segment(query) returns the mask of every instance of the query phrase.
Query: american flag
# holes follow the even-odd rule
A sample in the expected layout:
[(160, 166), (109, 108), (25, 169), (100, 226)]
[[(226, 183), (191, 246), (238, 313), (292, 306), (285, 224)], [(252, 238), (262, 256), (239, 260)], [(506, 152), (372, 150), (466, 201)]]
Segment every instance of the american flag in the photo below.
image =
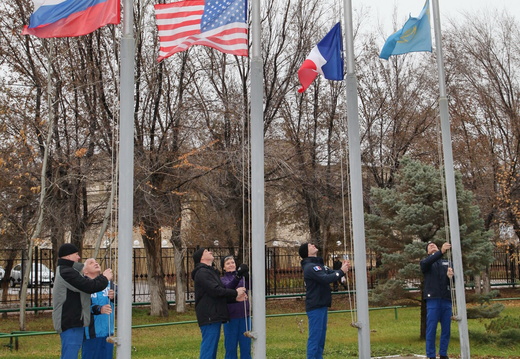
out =
[(202, 45), (211, 47), (225, 53), (248, 57), (247, 14), (247, 0), (187, 0), (166, 4), (156, 4), (155, 9), (160, 45), (158, 62), (178, 52), (184, 51), (193, 45)]

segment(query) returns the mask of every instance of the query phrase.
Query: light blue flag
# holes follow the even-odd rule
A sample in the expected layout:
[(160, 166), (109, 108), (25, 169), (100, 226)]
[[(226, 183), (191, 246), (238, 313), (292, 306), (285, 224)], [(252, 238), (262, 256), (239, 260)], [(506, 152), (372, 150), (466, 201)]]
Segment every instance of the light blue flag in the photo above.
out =
[(398, 55), (413, 52), (427, 51), (432, 52), (432, 47), (431, 34), (430, 19), (429, 0), (427, 0), (418, 18), (410, 17), (402, 29), (396, 32), (389, 37), (382, 48), (379, 58), (388, 59), (392, 55)]

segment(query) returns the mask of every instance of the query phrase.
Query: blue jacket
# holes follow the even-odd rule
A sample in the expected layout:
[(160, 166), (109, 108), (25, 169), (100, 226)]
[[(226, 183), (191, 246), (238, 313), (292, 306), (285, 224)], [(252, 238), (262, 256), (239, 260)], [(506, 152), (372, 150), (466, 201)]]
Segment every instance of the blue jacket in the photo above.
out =
[(450, 265), (448, 260), (442, 258), (444, 254), (440, 250), (421, 260), (420, 265), (424, 278), (423, 298), (426, 299), (438, 298), (451, 300), (450, 281), (447, 275), (447, 270)]
[(306, 290), (306, 311), (310, 311), (314, 309), (331, 306), (332, 300), (330, 284), (336, 281), (345, 275), (342, 270), (333, 270), (325, 266), (322, 257), (307, 257), (302, 260), (301, 264), (303, 271)]
[[(108, 296), (109, 289), (114, 289), (113, 283), (109, 281), (109, 285), (104, 290), (91, 294), (91, 318), (90, 325), (85, 328), (85, 338), (88, 339), (94, 338), (107, 337), (114, 334), (114, 327), (115, 323), (114, 318), (114, 304)], [(101, 307), (107, 304), (110, 304), (112, 308), (112, 313), (109, 315), (101, 313)]]

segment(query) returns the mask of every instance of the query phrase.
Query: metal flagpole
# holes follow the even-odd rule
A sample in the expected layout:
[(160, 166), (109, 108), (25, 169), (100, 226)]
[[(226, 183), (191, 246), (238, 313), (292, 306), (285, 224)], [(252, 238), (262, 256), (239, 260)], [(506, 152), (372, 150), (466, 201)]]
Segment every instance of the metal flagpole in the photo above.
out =
[(118, 265), (117, 332), (117, 359), (131, 358), (132, 295), (132, 252), (133, 218), (133, 189), (134, 167), (134, 131), (133, 120), (134, 98), (134, 59), (135, 49), (133, 33), (133, 0), (123, 0), (123, 18), (120, 56), (121, 60), (120, 71), (120, 129), (119, 158), (119, 196), (118, 201), (119, 205), (118, 240)]
[(252, 38), (251, 75), (251, 90), (250, 94), (251, 102), (251, 206), (252, 252), (252, 327), (254, 336), (253, 345), (253, 358), (258, 359), (266, 358), (265, 279), (265, 247), (264, 208), (264, 141), (263, 100), (263, 63), (261, 55), (261, 33), (260, 0), (253, 0), (251, 4), (252, 29), (251, 34)]
[(352, 15), (352, 0), (345, 0), (344, 4), (345, 12), (345, 21), (347, 72), (346, 84), (347, 96), (347, 111), (350, 171), (352, 224), (354, 245), (354, 258), (356, 293), (356, 301), (358, 317), (358, 322), (354, 324), (358, 329), (358, 346), (359, 358), (370, 358), (370, 337), (366, 264), (366, 256), (364, 220), (361, 157), (360, 146), (358, 108), (357, 79), (355, 73)]
[(445, 82), (442, 45), (441, 42), (441, 30), (438, 0), (432, 0), (436, 49), (440, 92), (439, 102), (442, 142), (444, 158), (445, 176), (447, 196), (450, 234), (452, 247), (453, 267), (455, 275), (455, 288), (458, 314), (457, 319), (459, 328), (460, 346), (462, 359), (470, 359), (469, 336), (468, 331), (466, 307), (464, 277), (462, 263), (462, 255), (460, 239), (459, 224), (457, 205), (455, 180), (451, 140), (450, 123), (448, 108), (448, 103)]

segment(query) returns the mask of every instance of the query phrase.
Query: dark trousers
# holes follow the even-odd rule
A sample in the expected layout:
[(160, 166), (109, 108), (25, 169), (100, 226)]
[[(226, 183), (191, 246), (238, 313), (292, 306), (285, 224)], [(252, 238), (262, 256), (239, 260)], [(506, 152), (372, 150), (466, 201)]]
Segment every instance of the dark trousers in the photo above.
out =
[[(240, 359), (251, 359), (251, 338), (245, 336), (244, 334), (247, 328), (251, 328), (251, 317), (245, 318), (232, 318), (229, 322), (224, 324), (224, 333), (225, 359), (238, 359), (237, 347), (240, 346)], [(246, 327), (246, 319), (248, 323)]]
[(307, 359), (322, 359), (325, 344), (328, 316), (328, 307), (324, 307), (308, 311), (307, 313), (309, 325), (309, 334), (307, 344)]
[(95, 338), (91, 338), (84, 341), (82, 347), (82, 359), (113, 359), (114, 344), (107, 342), (107, 337), (97, 337)]
[(202, 338), (200, 349), (200, 354), (199, 359), (216, 359), (219, 340), (220, 338), (220, 333), (222, 324), (220, 323), (207, 324), (200, 327)]
[(84, 333), (84, 329), (85, 328), (81, 327), (67, 329), (60, 334), (61, 342), (61, 359), (77, 359), (80, 350), (82, 345)]
[(426, 354), (428, 358), (436, 358), (436, 335), (438, 322), (441, 324), (441, 331), (439, 347), (439, 355), (443, 356), (447, 356), (447, 352), (450, 338), (451, 321), (452, 311), (452, 305), (451, 300), (435, 298), (426, 300), (427, 313), (426, 324)]

